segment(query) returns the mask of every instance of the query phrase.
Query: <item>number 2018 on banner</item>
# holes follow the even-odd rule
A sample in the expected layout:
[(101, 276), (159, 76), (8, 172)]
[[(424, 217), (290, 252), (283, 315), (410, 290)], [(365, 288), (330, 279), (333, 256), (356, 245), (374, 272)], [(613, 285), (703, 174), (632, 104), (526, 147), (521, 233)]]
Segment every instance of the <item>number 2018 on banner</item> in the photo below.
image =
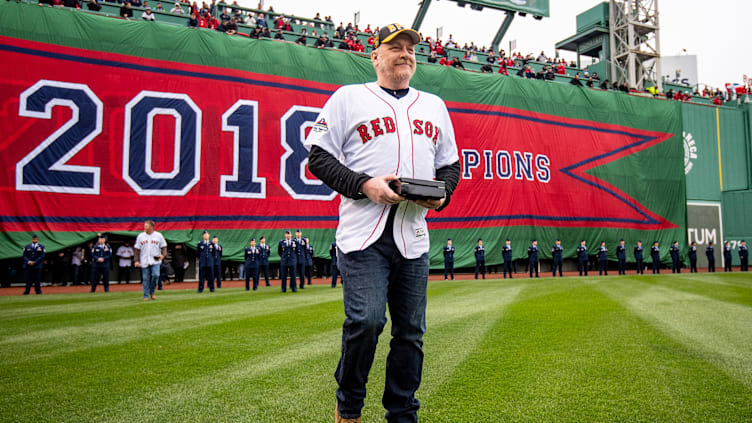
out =
[[(200, 181), (201, 133), (202, 112), (187, 94), (142, 91), (125, 105), (122, 176), (125, 182), (139, 195), (168, 196), (183, 196)], [(72, 113), (72, 117), (16, 164), (16, 189), (22, 191), (38, 191), (79, 194), (100, 194), (100, 167), (71, 165), (66, 163), (102, 132), (103, 103), (85, 84), (41, 80), (20, 94), (19, 102), (19, 116), (50, 120), (54, 106), (68, 107)], [(258, 177), (258, 102), (250, 100), (238, 100), (222, 114), (222, 131), (233, 132), (233, 174), (220, 176), (220, 197), (266, 198), (266, 178)], [(295, 199), (332, 200), (337, 194), (318, 180), (313, 180), (305, 176), (308, 153), (303, 145), (306, 128), (311, 127), (321, 109), (296, 105), (291, 107), (281, 118), (281, 143), (285, 150), (281, 158), (280, 184)], [(174, 156), (173, 169), (169, 172), (157, 172), (152, 169), (152, 137), (154, 117), (158, 115), (172, 116), (175, 121)]]

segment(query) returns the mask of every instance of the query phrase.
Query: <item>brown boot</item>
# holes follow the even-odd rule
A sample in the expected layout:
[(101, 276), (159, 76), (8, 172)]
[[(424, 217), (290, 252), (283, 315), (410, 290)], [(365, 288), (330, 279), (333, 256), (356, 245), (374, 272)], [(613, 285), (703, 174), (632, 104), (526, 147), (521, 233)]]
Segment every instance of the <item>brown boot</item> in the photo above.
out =
[(335, 406), (335, 423), (361, 423), (361, 417), (349, 419), (341, 417), (339, 413), (338, 408), (339, 407)]

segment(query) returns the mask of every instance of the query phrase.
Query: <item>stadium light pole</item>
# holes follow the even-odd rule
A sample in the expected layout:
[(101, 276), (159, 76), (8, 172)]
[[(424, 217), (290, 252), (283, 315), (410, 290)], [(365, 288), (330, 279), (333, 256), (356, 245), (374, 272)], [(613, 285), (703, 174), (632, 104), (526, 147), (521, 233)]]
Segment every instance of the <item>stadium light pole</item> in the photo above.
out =
[(493, 50), (498, 51), (499, 49), (499, 45), (504, 36), (508, 29), (510, 27), (516, 13), (512, 11), (505, 11), (506, 17), (494, 38), (491, 43)]
[(417, 13), (412, 25), (412, 29), (419, 32), (420, 27), (431, 4), (431, 0), (421, 0), (420, 7)]

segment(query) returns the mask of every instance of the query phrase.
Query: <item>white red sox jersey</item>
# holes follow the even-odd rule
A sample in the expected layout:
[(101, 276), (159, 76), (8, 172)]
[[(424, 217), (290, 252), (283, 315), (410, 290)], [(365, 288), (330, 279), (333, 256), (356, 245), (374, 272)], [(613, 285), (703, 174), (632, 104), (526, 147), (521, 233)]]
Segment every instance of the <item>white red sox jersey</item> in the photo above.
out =
[[(459, 161), (453, 128), (445, 103), (438, 96), (411, 88), (405, 96), (398, 99), (388, 94), (374, 82), (364, 84), (350, 85), (339, 88), (326, 103), (305, 143), (306, 147), (318, 146), (337, 158), (349, 169), (375, 177), (392, 174), (402, 177), (434, 180), (436, 170)], [(378, 240), (383, 232), (391, 206), (372, 202), (368, 198), (355, 200), (341, 196), (336, 244), (343, 253), (363, 250)], [(429, 251), (429, 239), (425, 217), (427, 210), (411, 201), (399, 202), (393, 225), (394, 241), (401, 254), (408, 259), (416, 258)]]
[(166, 247), (167, 244), (162, 234), (156, 231), (155, 231), (150, 234), (143, 232), (138, 235), (135, 243), (134, 248), (139, 249), (140, 256), (139, 254), (140, 267), (145, 268), (157, 264), (161, 264), (161, 260), (156, 259), (161, 253), (161, 248)]

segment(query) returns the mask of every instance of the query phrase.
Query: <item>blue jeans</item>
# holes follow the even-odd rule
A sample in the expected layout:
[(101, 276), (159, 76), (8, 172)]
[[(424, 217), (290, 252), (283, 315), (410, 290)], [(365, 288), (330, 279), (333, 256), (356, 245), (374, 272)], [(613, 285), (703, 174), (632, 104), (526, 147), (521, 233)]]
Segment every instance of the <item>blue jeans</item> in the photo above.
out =
[(387, 411), (386, 417), (389, 422), (417, 422), (417, 414), (420, 404), (414, 395), (421, 382), (423, 361), (422, 338), (426, 330), (425, 321), (426, 296), (429, 267), (429, 256), (427, 252), (417, 259), (408, 260), (402, 257), (393, 242), (390, 228), (387, 224), (386, 235), (367, 249), (344, 254), (338, 251), (338, 266), (343, 282), (343, 295), (346, 318), (343, 325), (341, 357), (334, 376), (339, 385), (336, 394), (340, 415), (345, 418), (356, 418), (360, 416), (366, 394), (366, 384), (379, 337), (386, 322), (386, 306), (388, 302), (392, 324), (390, 350), (387, 358), (385, 386), (382, 402)]
[(159, 277), (160, 271), (160, 264), (155, 264), (147, 267), (143, 267), (141, 270), (142, 278), (142, 285), (144, 298), (148, 298), (150, 294), (154, 294)]

